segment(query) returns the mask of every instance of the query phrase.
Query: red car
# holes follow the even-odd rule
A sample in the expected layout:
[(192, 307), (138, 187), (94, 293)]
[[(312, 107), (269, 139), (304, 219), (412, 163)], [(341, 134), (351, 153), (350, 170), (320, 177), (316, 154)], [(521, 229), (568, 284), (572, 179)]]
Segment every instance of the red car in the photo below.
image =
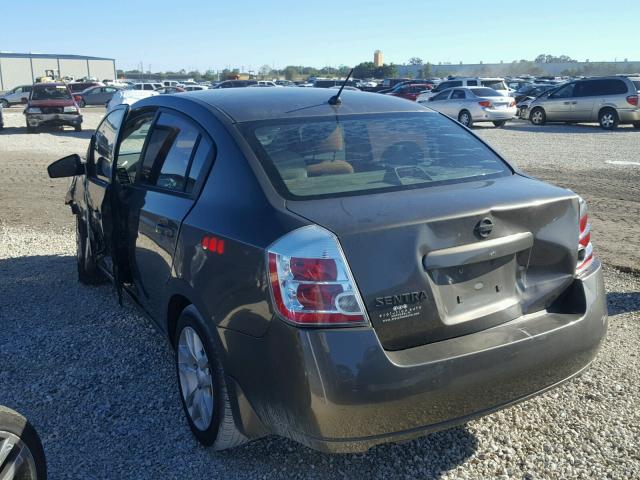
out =
[(398, 86), (388, 93), (387, 94), (407, 99), (408, 100), (415, 101), (420, 93), (426, 90), (430, 90), (434, 86), (430, 84), (419, 83), (421, 84), (413, 83), (409, 84), (403, 84)]
[(66, 125), (74, 127), (76, 131), (81, 131), (81, 127), (83, 119), (80, 110), (69, 89), (65, 83), (35, 83), (33, 87), (27, 106), (24, 112), (26, 119), (28, 133), (33, 133), (39, 127), (43, 125), (50, 125), (59, 126)]

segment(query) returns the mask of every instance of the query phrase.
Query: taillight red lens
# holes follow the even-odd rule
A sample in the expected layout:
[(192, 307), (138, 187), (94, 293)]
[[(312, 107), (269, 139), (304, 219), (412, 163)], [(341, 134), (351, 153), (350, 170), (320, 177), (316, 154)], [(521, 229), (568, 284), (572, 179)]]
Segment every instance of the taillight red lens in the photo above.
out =
[(514, 107), (516, 104), (515, 100), (512, 100), (509, 105), (510, 107)]
[(493, 104), (489, 101), (481, 101), (479, 102), (478, 102), (481, 107), (491, 107), (492, 105)]
[(268, 258), (269, 277), (273, 302), (278, 314), (285, 320), (294, 324), (307, 326), (364, 325), (368, 323), (363, 303), (336, 237), (325, 229), (314, 225), (296, 230), (284, 236), (269, 247)]
[(594, 257), (593, 252), (593, 247), (591, 243), (591, 226), (588, 220), (587, 205), (585, 201), (581, 198), (580, 199), (579, 237), (578, 248), (578, 259), (576, 269), (576, 273), (579, 273), (585, 270), (592, 262)]
[(637, 95), (630, 95), (632, 96), (627, 96), (626, 99), (628, 103), (634, 106), (638, 106), (639, 100), (639, 96)]
[(290, 258), (290, 266), (294, 279), (298, 280), (315, 281), (333, 281), (337, 280), (337, 268), (335, 260), (331, 259), (317, 258), (319, 259), (297, 258)]

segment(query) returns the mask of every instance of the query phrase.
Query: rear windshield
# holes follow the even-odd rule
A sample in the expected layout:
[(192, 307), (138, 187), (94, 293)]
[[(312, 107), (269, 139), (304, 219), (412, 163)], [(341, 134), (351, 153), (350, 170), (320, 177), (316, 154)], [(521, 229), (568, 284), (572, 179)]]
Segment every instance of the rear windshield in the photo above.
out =
[(491, 88), (471, 88), (471, 90), (476, 96), (483, 97), (498, 97), (503, 96), (498, 92), (496, 91)]
[(633, 79), (632, 82), (635, 86), (636, 90), (640, 91), (640, 79)]
[(34, 87), (32, 94), (32, 100), (38, 100), (61, 99), (71, 99), (71, 96), (66, 86), (62, 85), (57, 86)]
[(495, 90), (507, 90), (507, 88), (504, 82), (500, 80), (482, 80), (481, 82), (482, 86), (494, 89)]
[(456, 183), (511, 175), (512, 171), (493, 151), (453, 121), (432, 112), (338, 116), (250, 122), (238, 126), (262, 163), (274, 185), (285, 198), (312, 198), (370, 193), (381, 191), (405, 190), (449, 183)]

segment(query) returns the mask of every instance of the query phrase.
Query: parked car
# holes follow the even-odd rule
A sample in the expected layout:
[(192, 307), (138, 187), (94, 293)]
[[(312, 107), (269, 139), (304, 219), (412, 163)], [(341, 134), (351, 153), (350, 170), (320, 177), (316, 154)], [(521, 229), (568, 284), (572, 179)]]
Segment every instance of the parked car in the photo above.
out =
[(420, 101), (421, 104), (446, 115), (456, 120), (465, 126), (471, 128), (474, 123), (491, 122), (497, 127), (503, 127), (507, 121), (513, 119), (516, 114), (516, 104), (513, 98), (504, 96), (492, 89), (483, 87), (461, 87), (448, 89), (425, 101)]
[(47, 480), (47, 468), (45, 454), (41, 440), (34, 426), (21, 414), (5, 406), (0, 406), (0, 475), (3, 480)]
[(110, 101), (114, 94), (120, 90), (119, 88), (108, 86), (95, 86), (81, 92), (73, 95), (75, 100), (81, 108), (85, 107), (87, 105), (105, 105)]
[(518, 103), (528, 98), (534, 98), (538, 96), (547, 91), (557, 88), (557, 86), (550, 84), (530, 84), (514, 92), (511, 96), (515, 99), (516, 103)]
[(264, 81), (260, 80), (262, 81), (257, 81), (257, 83), (252, 85), (249, 85), (249, 87), (277, 87), (276, 83), (275, 83), (271, 81)]
[(289, 80), (276, 80), (275, 83), (278, 86), (287, 87), (291, 87), (296, 86), (294, 82)]
[(447, 80), (440, 83), (434, 88), (432, 90), (424, 92), (418, 96), (417, 101), (422, 101), (434, 96), (447, 89), (455, 87), (474, 87), (478, 86), (482, 87), (491, 88), (504, 96), (508, 96), (511, 91), (506, 85), (503, 79), (499, 78), (490, 78), (467, 77), (463, 78), (456, 78)]
[[(542, 84), (545, 85), (541, 88), (541, 92), (534, 96), (528, 96), (521, 100), (516, 102), (516, 116), (522, 119), (529, 120), (529, 106), (535, 99), (539, 98), (545, 98), (559, 88), (561, 86), (550, 84)], [(547, 89), (546, 87), (550, 87)]]
[(591, 78), (569, 82), (548, 95), (539, 97), (532, 101), (529, 107), (530, 112), (529, 119), (535, 125), (542, 125), (548, 121), (553, 122), (598, 122), (603, 129), (611, 130), (616, 128), (619, 124), (632, 124), (636, 129), (640, 129), (640, 106), (638, 101), (640, 90), (640, 77), (613, 76), (609, 77)]
[(166, 80), (162, 82), (162, 83), (164, 87), (181, 87), (182, 85), (181, 83), (177, 81)]
[(66, 84), (69, 88), (69, 89), (73, 94), (82, 92), (87, 89), (92, 87), (101, 86), (105, 86), (100, 82), (71, 82)]
[(55, 83), (38, 83), (34, 84), (27, 106), (24, 112), (26, 118), (27, 130), (28, 133), (34, 133), (40, 127), (44, 125), (59, 126), (72, 126), (77, 131), (81, 131), (83, 118), (79, 108), (73, 97), (71, 92), (66, 84), (61, 82)]
[(342, 88), (344, 89), (342, 90), (358, 91), (362, 91), (358, 88), (353, 86), (345, 85), (344, 88), (341, 86), (343, 85), (336, 85), (328, 88), (331, 89), (339, 90)]
[(121, 90), (115, 93), (107, 105), (107, 112), (109, 112), (117, 107), (121, 105), (131, 105), (144, 98), (161, 94), (157, 91), (153, 90), (137, 90), (127, 89), (125, 90)]
[(134, 90), (140, 90), (153, 91), (163, 87), (164, 86), (160, 83), (142, 82), (134, 84), (131, 88)]
[(3, 107), (1, 103), (0, 104), (0, 129), (1, 131), (4, 127), (3, 112)]
[(575, 193), (520, 174), (472, 132), (439, 113), (391, 96), (344, 91), (338, 104), (328, 90), (270, 88), (195, 92), (189, 95), (159, 95), (110, 112), (94, 132), (85, 163), (73, 154), (48, 166), (50, 177), (73, 177), (66, 201), (76, 215), (78, 278), (89, 284), (109, 279), (151, 317), (173, 345), (180, 396), (189, 425), (198, 441), (219, 450), (268, 434), (278, 434), (324, 451), (362, 451), (378, 443), (401, 441), (465, 422), (540, 393), (581, 372), (594, 358), (607, 328), (607, 310), (601, 266), (592, 251), (586, 205)]
[(14, 88), (4, 93), (0, 98), (0, 104), (6, 108), (12, 105), (17, 104), (26, 104), (30, 95), (32, 89), (32, 85), (23, 85)]
[(212, 89), (240, 88), (245, 87), (256, 84), (258, 82), (255, 80), (226, 80), (211, 88)]
[(181, 93), (186, 91), (184, 88), (175, 86), (166, 86), (168, 87), (164, 87), (156, 89), (155, 91), (160, 94), (166, 94)]
[(423, 92), (431, 89), (434, 86), (430, 84), (414, 83), (405, 83), (407, 84), (402, 84), (396, 87), (386, 94), (389, 95), (396, 96), (402, 98), (413, 101), (416, 101), (417, 97)]
[(186, 91), (197, 91), (208, 90), (209, 88), (205, 86), (201, 85), (186, 85), (182, 88)]

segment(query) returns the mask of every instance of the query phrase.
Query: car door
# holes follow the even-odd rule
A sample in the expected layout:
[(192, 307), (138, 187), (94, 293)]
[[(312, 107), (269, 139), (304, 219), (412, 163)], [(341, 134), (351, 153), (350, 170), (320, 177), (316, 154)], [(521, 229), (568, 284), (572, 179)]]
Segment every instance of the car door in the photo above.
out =
[(591, 119), (596, 97), (598, 89), (598, 81), (580, 81), (576, 83), (574, 91), (574, 97), (572, 100), (572, 120), (574, 121), (585, 122)]
[(548, 96), (548, 98), (543, 102), (543, 106), (548, 121), (573, 121), (573, 102), (576, 100), (574, 96), (575, 83), (569, 83)]
[(87, 158), (87, 164), (84, 185), (84, 190), (86, 210), (84, 220), (88, 226), (89, 245), (98, 265), (112, 274), (112, 250), (113, 204), (112, 200), (113, 186), (113, 163), (115, 147), (122, 122), (129, 107), (123, 105), (116, 108), (104, 118), (97, 128), (91, 140)]
[(453, 90), (448, 101), (444, 102), (444, 109), (442, 112), (451, 117), (457, 119), (460, 111), (465, 108), (466, 94), (465, 90), (459, 89), (453, 89)]
[(428, 102), (424, 104), (432, 109), (444, 114), (446, 114), (447, 108), (448, 99), (451, 93), (452, 89), (447, 89), (430, 98)]
[[(135, 295), (142, 306), (155, 318), (161, 318), (166, 284), (170, 277), (175, 248), (182, 222), (194, 204), (197, 182), (213, 151), (212, 142), (198, 125), (188, 117), (170, 110), (160, 109), (146, 138), (144, 149), (133, 187), (124, 200), (130, 230), (134, 230), (135, 238), (130, 238), (132, 276), (135, 284)], [(119, 152), (118, 161), (124, 157)]]

